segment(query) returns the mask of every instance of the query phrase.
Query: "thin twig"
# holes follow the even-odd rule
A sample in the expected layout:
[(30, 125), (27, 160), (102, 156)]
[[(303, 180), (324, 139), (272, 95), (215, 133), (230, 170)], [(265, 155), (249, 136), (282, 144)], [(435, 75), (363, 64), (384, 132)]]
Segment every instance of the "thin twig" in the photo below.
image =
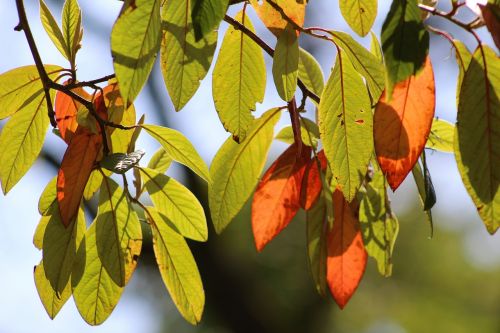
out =
[(66, 86), (68, 90), (69, 89), (72, 89), (78, 87), (92, 87), (92, 88), (97, 84), (105, 82), (111, 79), (115, 78), (115, 74), (110, 74), (103, 77), (96, 79), (88, 81), (82, 81), (74, 83), (72, 83)]
[(287, 105), (290, 116), (293, 134), (295, 143), (297, 146), (297, 158), (301, 158), (302, 150), (301, 128), (299, 114), (297, 109), (296, 100), (294, 96), (292, 99)]

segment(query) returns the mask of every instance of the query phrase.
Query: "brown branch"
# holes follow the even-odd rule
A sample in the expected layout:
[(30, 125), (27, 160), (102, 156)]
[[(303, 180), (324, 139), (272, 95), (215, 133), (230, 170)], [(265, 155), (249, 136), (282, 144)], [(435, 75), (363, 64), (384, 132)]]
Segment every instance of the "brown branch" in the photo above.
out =
[(114, 78), (115, 78), (115, 74), (110, 74), (103, 77), (97, 79), (86, 81), (82, 81), (74, 83), (69, 84), (66, 86), (68, 89), (72, 89), (78, 87), (95, 87), (96, 84), (102, 83)]
[(46, 101), (48, 110), (48, 116), (50, 120), (51, 125), (55, 128), (57, 125), (55, 118), (55, 113), (53, 109), (49, 90), (51, 81), (45, 69), (32, 34), (27, 18), (24, 6), (23, 0), (16, 0), (17, 11), (19, 17), (19, 21), (18, 25), (13, 30), (20, 31), (24, 31), (27, 41), (40, 77), (42, 83)]
[(293, 134), (295, 143), (297, 146), (297, 158), (301, 158), (300, 157), (302, 153), (302, 148), (301, 129), (300, 122), (299, 113), (297, 109), (296, 100), (294, 96), (290, 102), (288, 102), (287, 106), (290, 116)]

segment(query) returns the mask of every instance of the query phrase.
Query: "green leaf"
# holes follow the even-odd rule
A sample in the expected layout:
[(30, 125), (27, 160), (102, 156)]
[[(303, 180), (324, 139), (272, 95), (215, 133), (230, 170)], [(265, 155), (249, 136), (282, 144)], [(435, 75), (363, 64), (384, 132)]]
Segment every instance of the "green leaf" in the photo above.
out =
[(359, 35), (363, 37), (367, 35), (371, 28), (377, 15), (377, 0), (340, 0), (339, 4), (342, 15), (351, 28)]
[(488, 230), (492, 235), (500, 226), (500, 131), (497, 131), (500, 127), (500, 62), (498, 57), (490, 47), (482, 45), (484, 52), (484, 59), (480, 47), (476, 50), (464, 76), (460, 92), (458, 110), (455, 143), (455, 155), (460, 174), (467, 190), (477, 208), (480, 215)]
[(148, 218), (151, 224), (153, 239), (153, 247), (158, 266), (163, 280), (171, 296), (174, 303), (181, 314), (189, 323), (196, 324), (200, 322), (205, 302), (205, 296), (201, 279), (196, 263), (190, 250), (184, 238), (169, 227), (152, 207), (147, 207), (149, 214)]
[(50, 217), (44, 230), (43, 243), (43, 258), (45, 275), (49, 282), (53, 290), (57, 293), (62, 293), (70, 282), (70, 278), (78, 247), (85, 233), (86, 229), (85, 218), (83, 209), (79, 209), (77, 218), (66, 228), (62, 222), (59, 213), (59, 209), (56, 200), (51, 206), (50, 213)]
[(57, 23), (55, 19), (51, 13), (49, 9), (43, 0), (39, 0), (40, 8), (40, 17), (42, 24), (44, 28), (51, 40), (59, 51), (65, 58), (69, 60), (69, 55), (67, 52), (68, 48), (62, 32)]
[(123, 288), (116, 284), (102, 264), (98, 249), (96, 242), (96, 222), (94, 222), (87, 231), (84, 238), (81, 243), (77, 253), (77, 257), (72, 271), (71, 282), (75, 304), (82, 318), (90, 325), (98, 325), (104, 322), (116, 306), (123, 291)]
[[(301, 138), (303, 143), (308, 146), (316, 148), (318, 143), (319, 137), (319, 129), (317, 124), (306, 118), (300, 118), (301, 130)], [(292, 126), (286, 126), (276, 135), (275, 139), (289, 144), (293, 144), (295, 140), (294, 137)]]
[(118, 18), (113, 28), (111, 35), (111, 48), (115, 72), (120, 88), (121, 95), (126, 106), (132, 103), (139, 93), (146, 82), (154, 64), (160, 45), (161, 20), (160, 15), (160, 0), (136, 0), (129, 3)]
[(244, 142), (239, 144), (228, 138), (218, 151), (213, 160), (210, 169), (212, 181), (208, 188), (208, 197), (211, 216), (216, 232), (221, 233), (241, 209), (252, 193), (262, 172), (273, 137), (274, 127), (280, 117), (280, 109), (276, 108), (268, 111), (255, 121)]
[(427, 222), (429, 223), (430, 229), (430, 238), (434, 237), (433, 236), (433, 219), (431, 209), (435, 202), (436, 198), (432, 182), (430, 176), (427, 169), (423, 170), (419, 162), (417, 161), (412, 170), (413, 177), (417, 186), (421, 204), (426, 215)]
[[(254, 41), (242, 32), (230, 26), (225, 35), (213, 73), (212, 89), (215, 106), (222, 124), (227, 131), (231, 132), (238, 142), (243, 142), (249, 127), (255, 119), (250, 112), (256, 109), (256, 102), (262, 103), (264, 97), (266, 84), (266, 69), (262, 50)], [(234, 18), (254, 33), (254, 28), (248, 16), (242, 17), (242, 11)]]
[(324, 78), (323, 73), (319, 64), (315, 58), (309, 53), (305, 49), (300, 48), (299, 58), (298, 77), (307, 88), (314, 93), (319, 96), (322, 94), (324, 87)]
[(108, 155), (103, 158), (100, 163), (101, 166), (115, 173), (119, 174), (123, 174), (129, 170), (133, 167), (137, 165), (145, 153), (143, 150), (138, 150), (129, 154), (121, 153), (117, 153)]
[(376, 35), (372, 32), (370, 32), (371, 39), (370, 44), (370, 51), (376, 58), (379, 62), (383, 64), (384, 62), (383, 54), (381, 46), (379, 40), (378, 40)]
[(38, 206), (38, 210), (41, 216), (46, 215), (49, 213), (49, 209), (54, 201), (56, 200), (56, 196), (57, 188), (56, 189), (57, 176), (56, 176), (51, 179), (51, 180), (46, 186), (43, 191), (39, 199)]
[(192, 192), (174, 179), (167, 176), (152, 169), (142, 168), (140, 170), (144, 178), (144, 185), (150, 196), (159, 214), (165, 222), (173, 225), (173, 228), (185, 237), (199, 241), (206, 241), (208, 237), (208, 232), (206, 219), (203, 208)]
[(455, 126), (452, 124), (444, 120), (438, 118), (434, 118), (428, 140), (425, 147), (443, 152), (453, 153), (453, 142), (454, 138)]
[(459, 71), (459, 74), (457, 82), (456, 101), (458, 106), (459, 103), (460, 91), (464, 75), (472, 59), (472, 55), (464, 43), (458, 40), (453, 40), (453, 44), (455, 48), (455, 55)]
[(362, 230), (365, 248), (369, 256), (376, 260), (379, 273), (388, 278), (392, 273), (392, 257), (394, 246), (399, 229), (399, 224), (397, 218), (392, 212), (390, 208), (390, 203), (386, 195), (387, 187), (386, 182), (382, 172), (379, 170), (374, 173), (372, 181), (367, 184), (360, 203), (359, 215), (359, 219)]
[(210, 174), (206, 165), (193, 146), (186, 137), (177, 131), (169, 128), (153, 125), (141, 125), (150, 135), (160, 143), (170, 156), (172, 158), (176, 161), (186, 166), (210, 183), (211, 181)]
[[(96, 169), (92, 171), (85, 187), (83, 195), (85, 199), (86, 200), (90, 200), (93, 196), (99, 189), (101, 186), (103, 177), (101, 171)], [(104, 170), (102, 171), (107, 172), (110, 174), (108, 170)]]
[(192, 11), (192, 17), (193, 25), (195, 36), (197, 41), (204, 37), (218, 27), (226, 12), (230, 0), (194, 0), (194, 5)]
[(82, 37), (81, 20), (81, 11), (79, 6), (77, 0), (66, 0), (63, 7), (62, 16), (62, 25), (63, 35), (67, 49), (67, 57), (73, 68), (75, 65), (76, 54), (80, 46), (79, 47)]
[(33, 238), (33, 243), (36, 248), (40, 250), (42, 250), (43, 246), (43, 241), (45, 230), (47, 226), (48, 223), (52, 217), (52, 215), (47, 215), (52, 212), (49, 209), (46, 214), (41, 217), (39, 222), (36, 228)]
[(47, 106), (44, 93), (38, 95), (33, 99), (20, 111), (14, 114), (3, 128), (0, 137), (0, 162), (0, 178), (4, 194), (7, 194), (32, 166), (41, 151), (49, 123), (49, 119), (47, 115)]
[[(36, 66), (33, 65), (29, 66), (24, 66), (13, 69), (0, 75), (0, 119), (3, 119), (26, 107), (30, 108), (34, 107), (32, 103), (34, 99), (38, 99), (43, 93), (43, 86), (38, 73)], [(55, 65), (44, 65), (45, 68), (50, 78), (54, 79), (58, 76), (59, 72), (62, 68)]]
[(279, 96), (286, 102), (290, 101), (294, 96), (297, 86), (299, 59), (299, 48), (297, 32), (289, 25), (288, 25), (279, 36), (274, 53), (272, 70), (274, 82)]
[(43, 260), (35, 267), (34, 274), (35, 285), (41, 301), (47, 313), (51, 319), (54, 319), (55, 317), (71, 295), (71, 284), (68, 282), (62, 292), (57, 292), (52, 289), (50, 282), (47, 278), (45, 272)]
[(201, 81), (206, 75), (209, 69), (215, 51), (217, 40), (217, 31), (212, 31), (196, 43), (191, 16), (191, 4), (192, 0), (166, 0), (163, 6), (162, 17), (162, 23), (164, 31), (162, 40), (161, 51), (161, 60), (160, 64), (165, 83), (173, 104), (176, 111), (180, 111), (191, 98), (199, 87)]
[(98, 211), (95, 221), (97, 251), (102, 264), (111, 279), (119, 286), (125, 286), (128, 282), (136, 266), (138, 258), (140, 254), (142, 245), (142, 233), (140, 224), (137, 216), (124, 192), (114, 180), (104, 176), (100, 191)]
[(422, 22), (421, 12), (417, 4), (417, 0), (394, 0), (382, 28), (381, 36), (383, 53), (385, 57), (388, 81), (387, 84), (388, 96), (392, 96), (392, 92), (395, 84), (402, 81), (415, 74), (423, 67), (429, 48), (429, 36)]
[(307, 249), (309, 266), (311, 271), (313, 280), (315, 284), (316, 289), (320, 295), (326, 295), (326, 272), (327, 244), (326, 233), (328, 226), (327, 227), (325, 200), (320, 199), (310, 210), (306, 211), (307, 233)]
[(364, 178), (373, 149), (373, 121), (369, 96), (362, 79), (355, 70), (349, 59), (343, 52), (339, 52), (335, 65), (323, 93), (319, 107), (319, 121), (320, 135), (323, 143), (326, 156), (334, 177), (345, 197), (350, 202), (354, 198)]
[(355, 70), (365, 78), (373, 103), (377, 103), (382, 92), (385, 88), (385, 70), (383, 65), (376, 56), (371, 53), (358, 43), (349, 35), (346, 33), (338, 31), (331, 31), (332, 37), (336, 44), (340, 46), (345, 51), (345, 55), (349, 58)]
[(164, 173), (167, 171), (171, 164), (173, 160), (164, 148), (160, 147), (151, 158), (148, 164), (148, 169), (153, 169), (159, 172), (160, 173)]

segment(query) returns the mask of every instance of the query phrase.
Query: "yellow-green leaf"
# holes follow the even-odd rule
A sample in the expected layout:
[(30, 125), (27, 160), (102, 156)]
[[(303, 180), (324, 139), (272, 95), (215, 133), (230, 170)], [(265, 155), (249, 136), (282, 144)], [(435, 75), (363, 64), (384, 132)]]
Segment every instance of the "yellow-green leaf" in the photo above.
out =
[(205, 296), (201, 279), (196, 263), (188, 246), (184, 238), (168, 226), (162, 219), (153, 207), (147, 207), (149, 214), (148, 218), (151, 224), (153, 239), (153, 247), (158, 266), (163, 280), (171, 296), (174, 303), (181, 314), (189, 323), (196, 324), (200, 322), (203, 311), (205, 300)]
[[(36, 66), (33, 65), (29, 66), (24, 66), (13, 69), (0, 75), (0, 119), (3, 119), (26, 107), (33, 107), (33, 99), (37, 99), (40, 95), (43, 95), (43, 87)], [(54, 79), (58, 76), (59, 72), (62, 68), (55, 65), (44, 65), (45, 68), (50, 78)]]
[[(317, 124), (306, 118), (300, 118), (301, 130), (301, 138), (303, 143), (308, 146), (316, 148), (318, 143), (319, 137), (319, 129)], [(275, 139), (292, 145), (295, 141), (292, 126), (286, 126), (280, 130), (280, 132), (276, 135)]]
[(51, 210), (48, 210), (46, 214), (41, 217), (39, 222), (35, 230), (35, 232), (33, 238), (33, 243), (36, 248), (40, 250), (42, 250), (43, 246), (43, 240), (45, 231), (45, 227), (46, 229), (48, 223), (52, 217), (52, 216), (47, 214), (51, 212)]
[(128, 282), (137, 264), (137, 260), (140, 254), (142, 245), (142, 233), (140, 224), (137, 216), (124, 192), (114, 180), (104, 176), (100, 190), (98, 211), (95, 221), (97, 250), (101, 263), (106, 270), (110, 278), (119, 286), (125, 286)]
[(82, 37), (81, 20), (81, 11), (79, 6), (77, 0), (66, 0), (63, 7), (62, 16), (62, 29), (63, 35), (67, 49), (67, 53), (69, 60), (74, 68), (75, 65), (76, 54), (79, 48)]
[(69, 60), (69, 56), (67, 52), (67, 46), (61, 30), (52, 14), (47, 6), (43, 0), (39, 0), (40, 8), (40, 17), (42, 24), (44, 28), (51, 40), (59, 51), (65, 58)]
[(455, 48), (455, 55), (459, 71), (459, 74), (457, 82), (456, 101), (458, 106), (459, 103), (460, 91), (464, 75), (470, 63), (472, 58), (472, 54), (464, 43), (458, 40), (453, 40), (453, 44)]
[(275, 85), (279, 96), (286, 102), (290, 101), (294, 96), (297, 85), (299, 61), (299, 46), (297, 33), (289, 24), (283, 31), (280, 35), (279, 35), (274, 54), (272, 72)]
[(218, 27), (226, 12), (229, 4), (229, 0), (194, 0), (194, 3), (192, 11), (192, 17), (195, 35), (197, 40), (199, 40), (209, 33)]
[(117, 20), (113, 28), (111, 35), (111, 49), (113, 57), (113, 62), (116, 75), (120, 88), (121, 95), (126, 106), (133, 102), (146, 82), (153, 66), (160, 47), (161, 26), (160, 9), (160, 0), (138, 0), (128, 3)]
[(453, 142), (454, 138), (455, 126), (452, 124), (444, 120), (438, 118), (434, 118), (428, 140), (426, 144), (426, 148), (429, 148), (443, 152), (453, 153)]
[(51, 179), (51, 180), (46, 186), (43, 191), (39, 199), (38, 206), (38, 210), (41, 216), (46, 215), (47, 215), (50, 207), (56, 198), (57, 187), (56, 189), (57, 176), (56, 176)]
[(377, 103), (385, 87), (385, 70), (383, 64), (375, 55), (371, 53), (353, 39), (349, 34), (338, 31), (331, 31), (333, 40), (345, 51), (345, 55), (349, 58), (355, 70), (365, 78), (373, 103)]
[(326, 295), (326, 278), (327, 238), (327, 227), (328, 229), (326, 214), (327, 214), (324, 200), (320, 199), (310, 210), (306, 211), (307, 233), (307, 249), (309, 265), (314, 283), (317, 291), (321, 295)]
[(262, 172), (273, 137), (274, 127), (280, 117), (280, 109), (271, 109), (255, 121), (244, 142), (240, 144), (236, 143), (232, 138), (228, 138), (218, 151), (213, 160), (210, 169), (212, 181), (208, 188), (209, 208), (216, 232), (221, 233), (241, 209), (252, 193)]
[(181, 184), (174, 179), (167, 176), (152, 169), (142, 168), (140, 170), (143, 176), (144, 185), (152, 200), (159, 215), (167, 222), (173, 225), (176, 230), (185, 237), (199, 241), (206, 241), (208, 237), (208, 232), (206, 219), (203, 208), (194, 194)]
[(323, 93), (319, 107), (319, 121), (320, 135), (323, 143), (326, 156), (334, 177), (345, 197), (348, 201), (352, 201), (363, 180), (373, 149), (373, 122), (370, 101), (367, 90), (362, 79), (355, 70), (349, 59), (343, 52), (339, 52), (335, 65)]
[[(266, 84), (266, 69), (262, 50), (254, 41), (241, 31), (230, 26), (225, 35), (213, 73), (212, 89), (215, 106), (224, 128), (232, 134), (238, 142), (242, 142), (246, 136), (247, 131), (254, 119), (250, 111), (255, 111), (257, 102), (261, 103), (264, 97)], [(255, 31), (248, 16), (243, 16), (241, 12), (234, 18), (250, 30)]]
[(63, 290), (60, 292), (56, 292), (52, 287), (49, 280), (47, 279), (44, 267), (43, 260), (35, 268), (34, 275), (35, 285), (41, 301), (47, 313), (51, 319), (54, 319), (55, 317), (71, 295), (71, 284), (67, 283)]
[(163, 147), (160, 147), (151, 158), (148, 164), (148, 168), (153, 169), (159, 172), (160, 173), (164, 173), (167, 171), (171, 164), (173, 160), (167, 152)]
[(324, 88), (324, 78), (323, 73), (319, 64), (315, 58), (308, 52), (300, 47), (299, 60), (298, 77), (307, 88), (314, 93), (319, 96), (320, 96)]
[(459, 170), (466, 188), (488, 230), (492, 235), (500, 226), (500, 130), (500, 71), (500, 59), (490, 47), (483, 45), (484, 59), (480, 48), (476, 49), (463, 78), (459, 99), (455, 143), (455, 154)]
[(47, 106), (44, 94), (42, 93), (25, 105), (23, 109), (12, 116), (4, 127), (0, 135), (0, 162), (0, 178), (4, 194), (7, 194), (12, 188), (25, 174), (29, 170), (41, 151), (49, 123), (49, 119), (47, 115)]
[(80, 245), (71, 277), (71, 282), (74, 300), (79, 313), (86, 322), (91, 325), (98, 325), (104, 322), (108, 317), (116, 306), (123, 291), (123, 288), (116, 284), (103, 266), (97, 246), (96, 241), (96, 222), (94, 222), (87, 231)]
[(211, 181), (210, 174), (207, 166), (188, 139), (178, 131), (168, 128), (155, 125), (141, 125), (153, 138), (157, 140), (174, 160), (186, 166), (210, 183)]
[[(93, 196), (99, 189), (102, 183), (103, 178), (102, 174), (99, 170), (95, 169), (97, 170), (92, 171), (85, 187), (83, 195), (85, 199), (86, 200), (90, 200)], [(106, 170), (102, 171), (108, 172), (110, 172)]]
[(372, 32), (370, 32), (371, 39), (370, 44), (370, 51), (376, 58), (379, 62), (383, 64), (384, 62), (383, 54), (379, 40), (378, 40), (376, 35)]
[(371, 28), (377, 15), (377, 0), (340, 0), (339, 4), (342, 15), (351, 28), (359, 35), (363, 37), (367, 35)]
[(191, 98), (199, 87), (201, 81), (206, 75), (209, 69), (215, 51), (217, 40), (217, 32), (214, 31), (207, 34), (196, 43), (191, 16), (192, 0), (166, 0), (163, 6), (162, 16), (163, 36), (161, 46), (161, 60), (160, 64), (165, 83), (173, 104), (176, 111), (180, 111)]

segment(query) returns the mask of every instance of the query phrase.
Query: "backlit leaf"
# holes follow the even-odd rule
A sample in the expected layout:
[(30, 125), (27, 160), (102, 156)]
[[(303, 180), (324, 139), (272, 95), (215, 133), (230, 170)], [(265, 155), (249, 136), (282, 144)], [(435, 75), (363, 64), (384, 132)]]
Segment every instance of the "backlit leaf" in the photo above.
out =
[(79, 48), (79, 44), (81, 40), (82, 36), (81, 25), (81, 11), (79, 6), (77, 0), (66, 0), (63, 7), (62, 16), (62, 29), (63, 35), (67, 49), (67, 53), (69, 60), (74, 68), (75, 62), (76, 54)]
[(300, 208), (300, 197), (302, 180), (307, 162), (310, 158), (311, 148), (302, 147), (300, 156), (298, 156), (298, 146), (294, 143), (283, 153), (276, 160), (264, 174), (253, 196), (251, 217), (253, 233), (256, 247), (259, 252), (289, 224)]
[(468, 67), (472, 59), (472, 55), (465, 44), (458, 40), (453, 40), (453, 44), (455, 48), (455, 56), (459, 70), (459, 74), (457, 82), (456, 99), (457, 105), (458, 107), (460, 95), (460, 91), (462, 84), (463, 78)]
[[(301, 130), (301, 136), (302, 142), (306, 145), (310, 147), (316, 147), (318, 143), (319, 137), (319, 129), (317, 124), (306, 118), (300, 118)], [(275, 139), (290, 144), (294, 143), (294, 136), (292, 126), (288, 126), (281, 129), (279, 133), (276, 135)]]
[(492, 49), (483, 44), (484, 59), (480, 48), (477, 48), (464, 76), (460, 92), (457, 120), (457, 128), (455, 140), (455, 155), (460, 174), (467, 190), (478, 210), (480, 216), (491, 234), (497, 230), (500, 224), (500, 134), (498, 130), (500, 126), (500, 62), (498, 57)]
[(32, 166), (41, 151), (49, 123), (47, 112), (47, 106), (44, 94), (42, 93), (37, 95), (19, 111), (12, 116), (2, 129), (0, 136), (0, 173), (0, 177), (3, 193), (7, 194)]
[[(85, 200), (90, 200), (96, 192), (100, 189), (102, 182), (103, 177), (101, 171), (97, 169), (96, 169), (91, 172), (91, 173), (86, 186), (84, 190), (83, 196)], [(102, 171), (106, 172), (110, 171), (104, 170)]]
[[(325, 171), (327, 167), (327, 162), (323, 149), (317, 155), (317, 160), (314, 156), (308, 163), (306, 167), (303, 180), (301, 189), (300, 202), (302, 208), (307, 211), (312, 208), (318, 199), (321, 193), (323, 187), (321, 174), (319, 173)], [(318, 170), (318, 159), (320, 165)]]
[[(436, 197), (430, 174), (426, 168), (424, 169), (421, 167), (419, 161), (413, 166), (412, 172), (418, 191), (421, 203), (426, 216), (427, 221), (430, 227), (430, 238), (433, 238), (433, 233), (434, 227), (432, 214), (431, 209), (436, 201)], [(421, 153), (423, 157), (425, 153), (425, 150)]]
[(387, 89), (388, 100), (391, 100), (393, 89), (396, 84), (407, 79), (412, 75), (416, 75), (425, 63), (429, 46), (429, 36), (422, 23), (421, 12), (417, 4), (417, 0), (394, 0), (382, 28), (381, 36), (387, 71), (388, 76)]
[(215, 31), (209, 33), (203, 38), (196, 43), (191, 16), (192, 0), (166, 0), (163, 6), (162, 17), (163, 36), (161, 46), (161, 60), (160, 64), (165, 83), (173, 104), (176, 111), (180, 111), (191, 98), (199, 87), (201, 81), (206, 75), (211, 64), (217, 41), (217, 32)]
[(323, 93), (319, 107), (319, 121), (320, 133), (326, 156), (335, 179), (347, 200), (350, 201), (354, 198), (366, 172), (373, 149), (372, 114), (368, 92), (360, 76), (355, 70), (349, 59), (343, 52), (339, 52), (335, 65)]
[(244, 142), (240, 144), (236, 143), (232, 138), (228, 138), (218, 151), (213, 160), (210, 169), (212, 181), (208, 189), (208, 195), (210, 211), (216, 232), (221, 233), (241, 209), (252, 193), (258, 181), (264, 166), (269, 149), (272, 142), (274, 127), (280, 117), (280, 109), (270, 109), (262, 117), (255, 121)]
[(57, 192), (56, 181), (57, 183), (57, 176), (56, 176), (51, 179), (51, 180), (46, 186), (43, 191), (39, 199), (38, 206), (38, 210), (40, 214), (42, 216), (47, 214), (52, 203), (56, 200)]
[(160, 7), (160, 0), (135, 0), (129, 4), (121, 13), (114, 26), (111, 35), (111, 49), (116, 77), (120, 85), (120, 92), (126, 105), (132, 103), (146, 82), (152, 68), (160, 47), (161, 28)]
[(184, 135), (177, 131), (172, 129), (155, 125), (141, 125), (150, 135), (160, 143), (170, 156), (172, 158), (178, 162), (181, 163), (189, 168), (205, 180), (210, 183), (211, 180), (208, 168), (191, 143)]
[(43, 260), (35, 267), (34, 276), (35, 284), (38, 294), (47, 313), (51, 319), (54, 319), (71, 295), (71, 284), (69, 283), (67, 284), (62, 292), (57, 292), (53, 290), (48, 279), (47, 278), (45, 272)]
[[(238, 141), (243, 141), (247, 131), (254, 119), (250, 111), (256, 110), (256, 102), (263, 102), (266, 84), (266, 68), (262, 51), (258, 45), (241, 31), (230, 26), (225, 35), (213, 73), (212, 89), (215, 106), (221, 121), (227, 131), (231, 132)], [(242, 11), (234, 18), (250, 30), (255, 31), (248, 16), (242, 16)]]
[(188, 246), (184, 238), (164, 223), (159, 215), (152, 207), (148, 207), (149, 214), (153, 237), (153, 246), (155, 255), (162, 278), (171, 296), (174, 303), (181, 314), (189, 323), (196, 324), (200, 322), (205, 302), (205, 296), (201, 279), (196, 263)]
[(167, 221), (169, 221), (180, 234), (188, 238), (199, 241), (206, 241), (208, 237), (208, 233), (207, 224), (203, 208), (194, 194), (181, 184), (174, 179), (167, 176), (152, 169), (142, 168), (140, 170), (144, 181), (144, 185), (150, 196), (159, 215), (163, 215)]
[(197, 41), (199, 40), (218, 27), (226, 12), (230, 0), (194, 0), (194, 3), (192, 11), (192, 17), (193, 25), (195, 36)]
[(167, 171), (171, 164), (173, 160), (167, 152), (163, 147), (160, 147), (151, 158), (148, 164), (148, 168), (150, 169), (154, 169), (160, 173), (164, 173)]
[[(35, 65), (34, 65), (15, 68), (0, 75), (0, 120), (10, 116), (16, 112), (24, 108), (29, 108), (33, 109), (37, 104), (33, 103), (34, 100), (39, 100), (43, 93), (43, 88), (37, 69)], [(51, 79), (55, 79), (60, 74), (61, 67), (54, 65), (45, 65), (44, 67)]]
[(297, 86), (299, 59), (299, 50), (298, 37), (296, 32), (289, 24), (280, 35), (277, 42), (274, 54), (272, 72), (274, 81), (278, 94), (284, 101), (289, 102), (294, 96)]
[(351, 28), (359, 35), (363, 37), (367, 35), (371, 28), (377, 15), (377, 0), (340, 0), (339, 4), (342, 15)]
[(142, 233), (140, 224), (137, 216), (124, 192), (115, 181), (108, 177), (104, 177), (100, 190), (98, 211), (95, 221), (97, 251), (102, 265), (115, 284), (119, 286), (125, 286), (131, 277), (137, 264), (137, 260), (140, 254), (142, 245)]
[(490, 3), (484, 4), (478, 4), (482, 14), (484, 22), (490, 33), (497, 48), (500, 49), (500, 4), (497, 0), (494, 4), (491, 0)]
[(53, 43), (59, 51), (65, 58), (69, 60), (69, 56), (67, 52), (67, 47), (66, 42), (63, 36), (63, 34), (57, 22), (47, 6), (43, 0), (39, 0), (40, 8), (40, 18), (43, 26), (48, 35)]
[(429, 148), (443, 152), (453, 153), (453, 142), (454, 138), (455, 126), (452, 124), (444, 120), (438, 118), (434, 118), (428, 140), (426, 144), (426, 148)]
[(323, 91), (324, 85), (324, 78), (323, 73), (319, 64), (315, 58), (308, 52), (300, 47), (298, 73), (299, 80), (300, 79), (308, 89), (317, 95), (320, 96)]
[(271, 1), (283, 10), (287, 17), (293, 20), (297, 25), (302, 26), (304, 22), (307, 2), (302, 0), (250, 0), (250, 2), (260, 18), (266, 27), (278, 37), (288, 24), (288, 23), (281, 13), (274, 8), (273, 6), (268, 3)]
[(316, 289), (320, 295), (325, 295), (327, 286), (326, 281), (326, 261), (327, 255), (326, 238), (328, 225), (327, 223), (325, 201), (320, 199), (312, 208), (306, 212), (307, 234), (307, 249), (309, 266), (311, 271), (313, 280), (315, 284)]
[(328, 231), (327, 248), (328, 248), (327, 267), (327, 282), (331, 293), (338, 306), (343, 309), (356, 290), (360, 282), (366, 268), (367, 254), (365, 250), (359, 221), (356, 215), (356, 202), (349, 204), (338, 189), (333, 193), (334, 221), (333, 228)]
[[(57, 91), (55, 98), (55, 115), (57, 124), (61, 138), (67, 143), (69, 144), (78, 127), (77, 117), (77, 113), (85, 108), (82, 104), (78, 102), (68, 95), (61, 91)], [(71, 91), (75, 93), (81, 97), (82, 97), (90, 101), (91, 97), (83, 88), (76, 88)]]
[(82, 241), (78, 250), (76, 259), (71, 278), (71, 282), (75, 304), (82, 318), (90, 325), (98, 325), (104, 322), (108, 317), (116, 306), (124, 289), (114, 282), (103, 265), (99, 254), (96, 242), (96, 222), (94, 222), (86, 232), (85, 237)]
[(97, 157), (102, 145), (100, 136), (88, 133), (87, 131), (82, 131), (83, 133), (75, 135), (71, 141), (65, 153), (58, 173), (57, 186), (57, 199), (59, 206), (62, 221), (65, 226), (68, 226), (70, 222), (75, 216), (81, 201), (83, 193)]
[(435, 109), (435, 85), (433, 71), (430, 59), (427, 59), (423, 71), (395, 85), (392, 100), (388, 101), (387, 94), (383, 94), (376, 108), (374, 116), (374, 134), (375, 148), (378, 161), (392, 189), (396, 190), (412, 169), (421, 154), (427, 140), (431, 127)]

